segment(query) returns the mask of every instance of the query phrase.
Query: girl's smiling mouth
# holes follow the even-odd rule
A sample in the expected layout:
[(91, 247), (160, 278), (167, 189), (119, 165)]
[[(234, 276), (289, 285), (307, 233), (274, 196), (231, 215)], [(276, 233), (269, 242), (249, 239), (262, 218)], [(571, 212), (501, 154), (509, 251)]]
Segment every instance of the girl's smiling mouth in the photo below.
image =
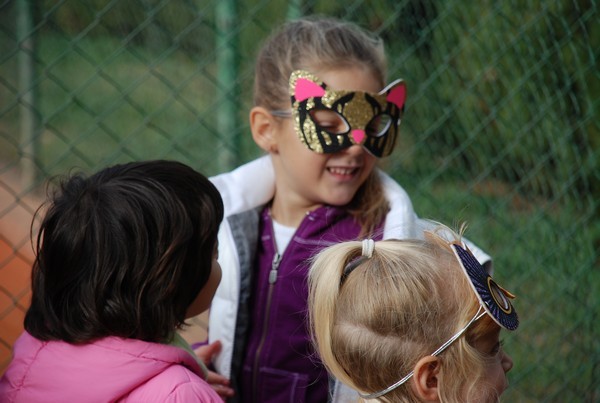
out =
[(341, 176), (348, 177), (353, 176), (358, 172), (359, 168), (357, 167), (329, 167), (328, 166), (327, 171), (336, 176)]

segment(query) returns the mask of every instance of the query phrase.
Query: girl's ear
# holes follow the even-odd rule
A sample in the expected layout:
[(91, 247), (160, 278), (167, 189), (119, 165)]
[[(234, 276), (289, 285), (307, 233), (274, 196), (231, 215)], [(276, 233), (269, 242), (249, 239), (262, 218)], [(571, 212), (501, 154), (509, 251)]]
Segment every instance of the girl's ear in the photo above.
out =
[(277, 123), (275, 119), (267, 109), (263, 107), (255, 106), (250, 111), (250, 126), (253, 138), (255, 142), (260, 148), (269, 153), (277, 153), (277, 146), (275, 133), (276, 131)]
[(417, 396), (424, 401), (439, 402), (438, 385), (438, 376), (440, 364), (439, 358), (434, 356), (427, 356), (420, 359), (415, 366), (413, 376), (412, 386)]

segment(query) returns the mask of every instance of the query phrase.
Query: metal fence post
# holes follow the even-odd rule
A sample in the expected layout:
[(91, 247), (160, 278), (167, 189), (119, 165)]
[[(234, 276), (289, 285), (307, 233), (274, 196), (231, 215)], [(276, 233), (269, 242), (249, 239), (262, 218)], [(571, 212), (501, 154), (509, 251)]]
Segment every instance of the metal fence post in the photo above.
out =
[(25, 190), (29, 189), (36, 183), (36, 168), (38, 164), (39, 140), (39, 118), (37, 104), (37, 85), (35, 81), (35, 66), (34, 62), (35, 46), (35, 37), (32, 29), (33, 23), (33, 1), (27, 0), (17, 0), (17, 24), (19, 55), (18, 59), (19, 71), (18, 76), (20, 123), (21, 145), (20, 153), (21, 177), (22, 185)]
[(299, 18), (302, 17), (302, 0), (290, 0), (288, 4), (287, 14), (286, 16), (287, 20), (294, 20)]
[(219, 102), (219, 107), (217, 111), (217, 126), (225, 147), (221, 147), (219, 153), (219, 166), (221, 171), (227, 171), (231, 169), (238, 163), (239, 141), (237, 134), (240, 127), (238, 113), (237, 88), (238, 62), (237, 52), (238, 36), (237, 32), (239, 22), (237, 17), (236, 0), (223, 0), (216, 3), (216, 23), (217, 27), (216, 46), (216, 56), (218, 91), (217, 98)]

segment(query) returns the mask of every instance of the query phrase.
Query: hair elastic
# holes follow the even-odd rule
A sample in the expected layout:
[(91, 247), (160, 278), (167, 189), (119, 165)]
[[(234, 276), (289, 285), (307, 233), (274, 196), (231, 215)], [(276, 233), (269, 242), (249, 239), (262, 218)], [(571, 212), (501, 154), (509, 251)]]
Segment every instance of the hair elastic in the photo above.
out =
[(375, 247), (375, 243), (373, 239), (364, 239), (362, 242), (362, 256), (369, 258), (371, 258)]

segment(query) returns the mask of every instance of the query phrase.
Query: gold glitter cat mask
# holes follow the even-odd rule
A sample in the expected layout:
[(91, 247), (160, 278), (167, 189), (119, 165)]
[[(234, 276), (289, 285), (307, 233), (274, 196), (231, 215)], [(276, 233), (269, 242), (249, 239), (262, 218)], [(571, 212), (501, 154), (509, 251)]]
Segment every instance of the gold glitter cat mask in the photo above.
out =
[(406, 89), (404, 81), (399, 78), (377, 94), (359, 91), (336, 91), (329, 89), (325, 83), (314, 75), (304, 70), (296, 70), (290, 76), (289, 85), (295, 129), (301, 141), (311, 150), (318, 153), (335, 153), (356, 144), (361, 145), (373, 155), (377, 157), (384, 157), (392, 153), (398, 134), (406, 97)]

